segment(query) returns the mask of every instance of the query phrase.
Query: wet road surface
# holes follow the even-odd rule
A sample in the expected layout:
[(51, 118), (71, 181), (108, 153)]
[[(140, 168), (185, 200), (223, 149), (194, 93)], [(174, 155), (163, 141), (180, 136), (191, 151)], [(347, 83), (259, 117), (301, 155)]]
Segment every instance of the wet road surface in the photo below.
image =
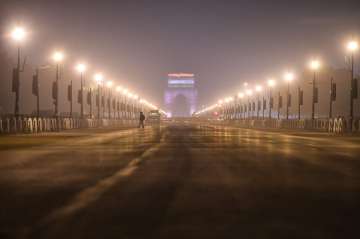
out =
[(0, 139), (0, 238), (86, 238), (169, 238), (173, 239), (194, 238), (359, 238), (360, 194), (360, 137), (328, 137), (324, 134), (269, 132), (218, 126), (187, 124), (173, 124), (158, 128), (87, 131), (70, 131), (65, 133), (37, 136), (7, 136)]

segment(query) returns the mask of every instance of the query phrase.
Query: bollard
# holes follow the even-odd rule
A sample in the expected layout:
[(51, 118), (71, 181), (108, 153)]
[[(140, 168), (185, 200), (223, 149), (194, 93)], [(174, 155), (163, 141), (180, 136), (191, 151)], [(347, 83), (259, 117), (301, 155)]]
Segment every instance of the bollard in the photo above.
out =
[(33, 122), (31, 118), (27, 118), (29, 119), (24, 119), (24, 120), (26, 127), (24, 130), (24, 132), (29, 133), (33, 133)]

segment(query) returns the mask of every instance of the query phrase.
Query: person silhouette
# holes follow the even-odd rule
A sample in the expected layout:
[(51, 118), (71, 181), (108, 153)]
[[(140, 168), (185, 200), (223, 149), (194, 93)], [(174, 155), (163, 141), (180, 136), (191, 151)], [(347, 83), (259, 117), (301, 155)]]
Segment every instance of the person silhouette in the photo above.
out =
[(140, 112), (139, 123), (139, 128), (144, 128), (145, 114), (144, 116), (143, 112)]

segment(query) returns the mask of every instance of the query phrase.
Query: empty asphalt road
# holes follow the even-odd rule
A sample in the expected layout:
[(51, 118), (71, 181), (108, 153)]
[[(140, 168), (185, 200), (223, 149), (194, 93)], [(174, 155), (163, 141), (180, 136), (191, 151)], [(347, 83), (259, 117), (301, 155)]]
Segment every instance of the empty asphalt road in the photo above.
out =
[(142, 129), (100, 130), (82, 130), (34, 136), (28, 135), (0, 136), (0, 238), (73, 239), (114, 238), (118, 239), (163, 238), (175, 239), (226, 238), (360, 238), (359, 226), (360, 205), (360, 137), (330, 137), (325, 134), (270, 132), (219, 126), (180, 123)]

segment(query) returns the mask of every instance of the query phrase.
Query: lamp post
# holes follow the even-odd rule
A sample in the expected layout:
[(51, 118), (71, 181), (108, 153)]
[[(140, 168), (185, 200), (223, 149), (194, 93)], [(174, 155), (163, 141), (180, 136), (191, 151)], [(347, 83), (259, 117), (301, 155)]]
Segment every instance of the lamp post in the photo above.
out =
[(239, 103), (240, 107), (240, 118), (243, 119), (243, 113), (242, 100), (244, 97), (244, 95), (241, 91), (239, 94), (238, 92), (238, 97), (240, 100), (240, 105)]
[(103, 75), (100, 73), (98, 73), (94, 75), (94, 78), (96, 82), (97, 86), (97, 97), (96, 101), (97, 105), (97, 119), (100, 119), (101, 103), (101, 86), (103, 82)]
[(80, 80), (81, 86), (80, 93), (81, 109), (81, 117), (83, 120), (84, 116), (84, 102), (83, 98), (84, 88), (84, 72), (85, 72), (87, 67), (86, 66), (84, 63), (78, 63), (76, 67), (76, 69), (80, 75)]
[(50, 66), (48, 65), (43, 65), (45, 66), (40, 66), (36, 68), (35, 73), (33, 76), (32, 88), (32, 92), (35, 97), (36, 95), (36, 113), (38, 119), (40, 116), (40, 87), (39, 80), (40, 70), (44, 70), (50, 68)]
[(302, 119), (301, 118), (301, 107), (303, 104), (303, 91), (300, 87), (299, 85), (298, 88), (298, 120)]
[(108, 107), (108, 119), (111, 119), (111, 87), (113, 86), (113, 82), (112, 81), (108, 81), (106, 84), (106, 86), (108, 89), (108, 99), (107, 103)]
[(128, 91), (127, 89), (123, 89), (122, 91), (123, 97), (123, 106), (124, 104), (123, 111), (124, 109), (123, 115), (123, 119), (127, 120), (127, 115), (128, 117), (127, 111), (128, 107), (127, 106), (127, 95)]
[(319, 69), (321, 65), (319, 60), (311, 60), (309, 66), (310, 68), (313, 72), (312, 89), (312, 110), (311, 119), (314, 120), (315, 118), (315, 103), (319, 102), (318, 101), (318, 90), (316, 86), (316, 74)]
[(271, 113), (273, 105), (272, 92), (272, 88), (276, 85), (276, 81), (272, 79), (269, 79), (267, 82), (267, 84), (269, 88), (269, 119), (271, 119), (272, 118)]
[(18, 117), (20, 113), (20, 108), (19, 104), (20, 96), (20, 73), (24, 71), (21, 68), (21, 44), (25, 39), (27, 34), (24, 28), (22, 27), (15, 27), (10, 34), (13, 41), (17, 43), (17, 65), (15, 69), (13, 69), (13, 75), (12, 90), (15, 94), (15, 104), (14, 113), (15, 117)]
[[(116, 104), (117, 112), (117, 118), (120, 119), (120, 113), (121, 107), (120, 103), (121, 101), (119, 100), (119, 96), (118, 94), (117, 99), (118, 99)], [(117, 86), (116, 89), (116, 93), (117, 91), (119, 95), (120, 94), (122, 90), (122, 87), (121, 86)], [(120, 98), (121, 100), (121, 95)]]
[(128, 101), (127, 101), (129, 105), (129, 120), (131, 120), (133, 116), (133, 94), (130, 92), (127, 93)]
[(259, 117), (259, 113), (261, 105), (260, 103), (259, 105), (260, 101), (260, 94), (262, 91), (262, 86), (258, 85), (255, 87), (255, 91), (257, 92), (257, 120)]
[(351, 133), (352, 129), (353, 116), (354, 94), (355, 90), (354, 85), (354, 55), (355, 53), (359, 48), (358, 42), (354, 40), (348, 41), (347, 48), (351, 55), (351, 70), (350, 68), (351, 73), (351, 77), (350, 94), (350, 110), (349, 125), (349, 129)]
[(248, 89), (247, 91), (246, 89), (246, 94), (248, 97), (247, 96), (248, 100), (248, 118), (252, 117), (251, 116), (250, 114), (252, 110), (251, 111), (251, 106), (250, 97), (252, 96), (253, 92), (252, 90)]
[(134, 98), (135, 102), (134, 113), (134, 117), (136, 120), (136, 115), (139, 114), (138, 108), (139, 98), (139, 97), (136, 93), (133, 98)]
[(53, 89), (53, 95), (55, 111), (54, 112), (55, 117), (59, 117), (59, 81), (61, 76), (60, 73), (61, 62), (62, 62), (64, 58), (64, 54), (60, 51), (55, 51), (52, 57), (56, 65), (56, 81), (54, 82)]
[(290, 72), (286, 72), (284, 75), (284, 79), (287, 83), (287, 102), (286, 115), (286, 119), (289, 119), (289, 108), (291, 104), (290, 86), (290, 84), (294, 79), (294, 74)]
[(223, 114), (222, 109), (223, 100), (219, 99), (221, 100), (218, 100), (219, 114), (221, 116)]
[(68, 99), (70, 103), (69, 102), (70, 109), (69, 113), (69, 117), (72, 118), (73, 104), (73, 83), (71, 78), (70, 83), (68, 87)]
[(89, 108), (89, 115), (91, 120), (92, 118), (92, 112), (93, 114), (92, 109), (92, 87), (90, 86), (88, 90), (89, 90), (87, 97), (87, 102), (89, 106), (90, 110)]
[(282, 107), (282, 98), (280, 90), (279, 89), (278, 96), (278, 104), (277, 117), (278, 121), (280, 118), (280, 110)]

